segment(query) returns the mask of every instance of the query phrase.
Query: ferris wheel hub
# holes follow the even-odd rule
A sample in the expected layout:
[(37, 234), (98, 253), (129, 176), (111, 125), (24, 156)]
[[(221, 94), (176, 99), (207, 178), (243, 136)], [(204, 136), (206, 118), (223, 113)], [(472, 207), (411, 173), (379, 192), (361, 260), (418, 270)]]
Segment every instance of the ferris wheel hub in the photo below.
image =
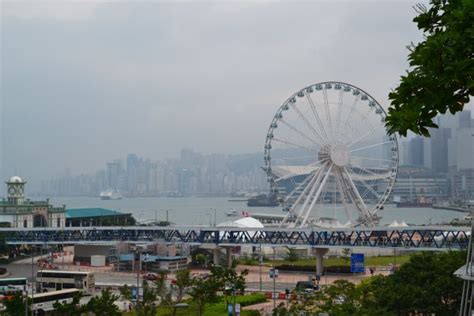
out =
[(349, 165), (351, 160), (351, 154), (348, 147), (344, 144), (339, 143), (331, 147), (330, 154), (330, 158), (333, 163), (337, 166), (339, 167), (343, 167)]

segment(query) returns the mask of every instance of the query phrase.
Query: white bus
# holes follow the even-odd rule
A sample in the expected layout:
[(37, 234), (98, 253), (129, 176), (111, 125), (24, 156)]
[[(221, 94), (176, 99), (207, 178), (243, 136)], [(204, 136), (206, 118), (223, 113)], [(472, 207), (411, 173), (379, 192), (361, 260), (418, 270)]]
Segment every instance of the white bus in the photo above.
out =
[(95, 290), (95, 278), (94, 274), (90, 272), (68, 271), (47, 270), (37, 271), (36, 283), (37, 285), (37, 292), (57, 291), (58, 290), (75, 288), (80, 290), (85, 295), (93, 295)]
[(4, 279), (0, 279), (0, 286), (9, 286), (14, 287), (20, 290), (25, 291), (27, 288), (27, 278), (2, 278)]
[(54, 310), (53, 303), (58, 302), (63, 304), (66, 303), (71, 303), (74, 297), (80, 293), (80, 290), (76, 289), (66, 289), (64, 290), (47, 292), (43, 293), (39, 293), (32, 295), (27, 295), (32, 300), (32, 304), (30, 307), (31, 310), (36, 312), (36, 314), (40, 315), (44, 315), (46, 312)]

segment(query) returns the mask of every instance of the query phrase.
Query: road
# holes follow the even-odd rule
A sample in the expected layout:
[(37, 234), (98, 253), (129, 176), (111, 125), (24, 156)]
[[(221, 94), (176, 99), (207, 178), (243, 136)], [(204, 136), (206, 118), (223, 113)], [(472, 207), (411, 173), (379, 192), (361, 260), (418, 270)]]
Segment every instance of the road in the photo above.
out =
[[(259, 266), (238, 266), (237, 270), (240, 271), (247, 269), (249, 272), (246, 278), (247, 284), (247, 289), (253, 291), (260, 291), (260, 279), (263, 291), (273, 291), (273, 280), (269, 276), (269, 267), (264, 267), (260, 270)], [(96, 284), (101, 285), (115, 285), (119, 286), (124, 284), (135, 285), (137, 282), (136, 274), (128, 272), (114, 272), (101, 268), (95, 268), (95, 274)], [(278, 292), (283, 292), (287, 289), (293, 289), (298, 281), (307, 281), (312, 275), (311, 273), (293, 272), (288, 272), (280, 271), (275, 283), (275, 287)], [(26, 277), (30, 279), (32, 274), (31, 265), (26, 263), (20, 264), (16, 263), (4, 266), (9, 273), (9, 277)], [(364, 275), (333, 275), (323, 276), (320, 281), (320, 284), (330, 284), (339, 279), (345, 279), (354, 283), (360, 283), (363, 279), (367, 278), (369, 274)], [(89, 271), (94, 268), (66, 265), (65, 270), (74, 270)], [(208, 270), (198, 269), (193, 269), (192, 273), (204, 273)], [(388, 271), (381, 271), (376, 274), (388, 274)], [(37, 267), (35, 264), (34, 269), (34, 273), (36, 276)], [(171, 274), (169, 278), (175, 278)], [(140, 276), (140, 283), (143, 277)]]

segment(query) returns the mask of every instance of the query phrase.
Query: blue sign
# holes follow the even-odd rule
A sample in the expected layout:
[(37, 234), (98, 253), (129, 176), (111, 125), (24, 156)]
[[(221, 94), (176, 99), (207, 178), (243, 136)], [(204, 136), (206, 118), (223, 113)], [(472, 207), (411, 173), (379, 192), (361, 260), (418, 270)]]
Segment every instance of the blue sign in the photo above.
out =
[(351, 256), (351, 273), (361, 273), (365, 272), (365, 265), (364, 254), (358, 253), (352, 253)]

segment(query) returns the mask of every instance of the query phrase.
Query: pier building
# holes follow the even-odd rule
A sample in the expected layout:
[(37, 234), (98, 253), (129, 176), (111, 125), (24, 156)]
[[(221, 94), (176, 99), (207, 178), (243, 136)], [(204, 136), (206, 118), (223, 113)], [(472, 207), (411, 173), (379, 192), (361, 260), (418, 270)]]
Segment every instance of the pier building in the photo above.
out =
[(11, 219), (12, 227), (24, 228), (43, 227), (52, 227), (54, 228), (65, 227), (65, 219), (66, 209), (64, 205), (60, 207), (55, 207), (51, 205), (49, 199), (34, 201), (25, 198), (25, 184), (28, 183), (18, 176), (13, 176), (6, 182), (7, 186), (7, 199), (0, 200), (0, 215), (8, 215), (12, 216)]

